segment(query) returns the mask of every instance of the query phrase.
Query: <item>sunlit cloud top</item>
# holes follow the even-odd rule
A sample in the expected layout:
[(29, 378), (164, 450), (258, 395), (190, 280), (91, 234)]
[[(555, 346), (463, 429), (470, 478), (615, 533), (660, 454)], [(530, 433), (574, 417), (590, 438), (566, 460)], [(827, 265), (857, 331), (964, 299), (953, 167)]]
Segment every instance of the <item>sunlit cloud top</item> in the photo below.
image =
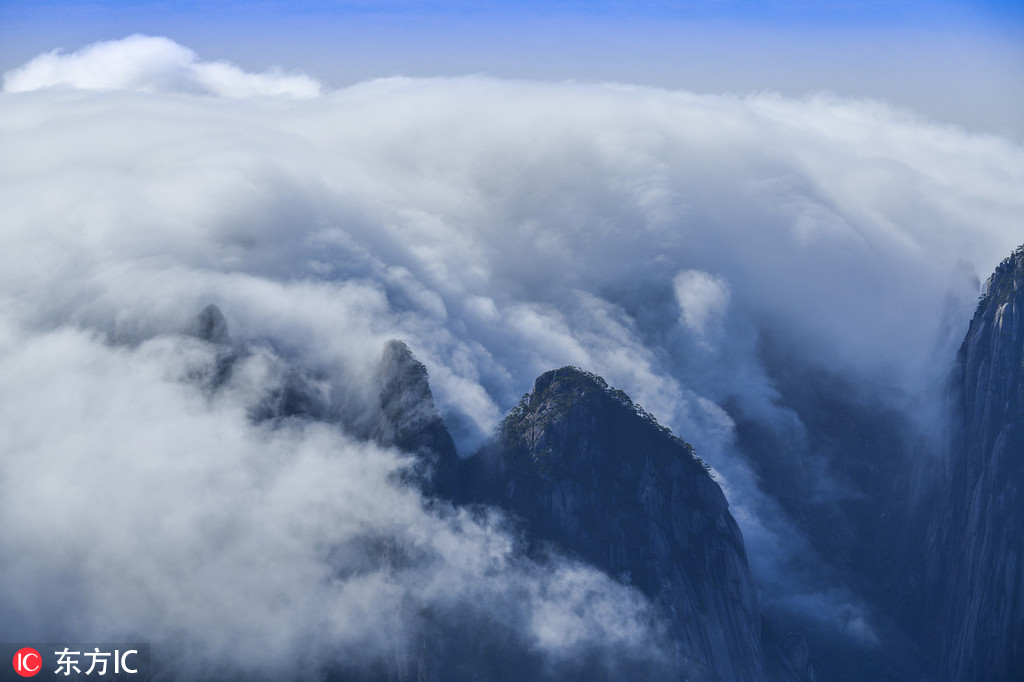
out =
[(22, 66), (4, 74), (4, 91), (21, 92), (52, 88), (65, 88), (85, 90), (125, 90), (147, 92), (179, 92), (215, 95), (230, 98), (242, 98), (256, 96), (280, 96), (296, 98), (317, 97), (321, 91), (321, 83), (305, 75), (284, 73), (277, 69), (262, 73), (249, 73), (226, 61), (203, 61), (191, 50), (163, 37), (135, 35), (121, 40), (98, 42), (71, 53), (55, 50), (39, 56)]
[[(481, 0), (430, 2), (330, 2), (323, 0), (288, 2), (159, 2), (151, 0), (93, 2), (12, 0), (0, 3), (0, 73), (58, 47), (65, 55), (91, 43), (137, 34), (164, 36), (195, 51), (203, 59), (223, 59), (252, 74), (262, 74), (276, 65), (310, 74), (326, 86), (339, 88), (370, 79), (396, 76), (429, 77), (483, 74), (499, 77), (554, 81), (621, 82), (705, 93), (774, 91), (792, 97), (825, 90), (845, 97), (868, 97), (972, 129), (1008, 133), (1024, 140), (1024, 10), (1019, 2), (948, 0), (929, 2), (746, 0), (667, 2), (564, 2), (548, 0), (506, 4)], [(189, 87), (209, 88), (208, 78), (188, 77)]]

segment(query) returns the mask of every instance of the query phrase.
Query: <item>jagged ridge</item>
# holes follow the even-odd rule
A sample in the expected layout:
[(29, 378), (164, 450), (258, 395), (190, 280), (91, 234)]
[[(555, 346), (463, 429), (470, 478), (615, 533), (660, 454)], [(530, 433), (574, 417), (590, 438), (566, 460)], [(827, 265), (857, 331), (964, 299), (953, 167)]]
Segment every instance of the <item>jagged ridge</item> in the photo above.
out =
[(941, 596), (933, 635), (943, 651), (937, 676), (943, 680), (985, 679), (998, 682), (1024, 679), (1024, 245), (999, 265), (988, 282), (959, 354), (954, 392), (955, 404), (953, 456), (946, 487), (931, 528), (929, 592)]
[(643, 591), (668, 619), (677, 654), (676, 667), (679, 676), (694, 680), (763, 680), (771, 667), (781, 679), (814, 679), (808, 662), (766, 665), (762, 642), (760, 606), (746, 560), (742, 539), (723, 494), (689, 444), (675, 436), (629, 398), (597, 376), (570, 366), (541, 374), (532, 390), (501, 424), (497, 436), (471, 460), (472, 469), (465, 478), (474, 499), (510, 508), (524, 519), (531, 539), (552, 542)]

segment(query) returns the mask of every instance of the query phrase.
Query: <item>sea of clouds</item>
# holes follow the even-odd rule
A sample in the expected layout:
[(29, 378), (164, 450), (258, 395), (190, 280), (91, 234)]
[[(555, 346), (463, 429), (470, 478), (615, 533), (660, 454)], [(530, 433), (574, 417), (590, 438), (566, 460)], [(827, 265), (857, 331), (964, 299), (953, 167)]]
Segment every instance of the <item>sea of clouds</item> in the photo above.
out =
[[(433, 393), (463, 455), (471, 453), (540, 372), (570, 363), (601, 374), (691, 443), (715, 469), (744, 533), (764, 598), (806, 603), (870, 640), (865, 612), (840, 584), (805, 593), (777, 576), (805, 548), (737, 449), (732, 409), (790, 429), (799, 418), (781, 403), (764, 351), (766, 343), (809, 366), (826, 368), (893, 409), (925, 403), (937, 393), (972, 312), (981, 279), (1022, 240), (1024, 149), (1005, 139), (934, 123), (878, 103), (818, 95), (792, 100), (771, 93), (713, 96), (612, 84), (518, 82), (486, 78), (382, 79), (331, 92), (309, 76), (279, 71), (257, 74), (201, 58), (166, 38), (136, 37), (43, 55), (5, 74), (0, 103), (0, 455), (0, 630), (9, 638), (186, 641), (200, 660), (228, 660), (268, 671), (311, 641), (326, 655), (373, 655), (425, 609), (467, 605), (557, 660), (587, 645), (635, 653), (657, 632), (639, 595), (594, 570), (559, 558), (549, 567), (524, 560), (500, 516), (443, 510), (397, 482), (404, 458), (325, 425), (256, 426), (245, 413), (270, 381), (255, 359), (231, 388), (212, 397), (198, 388), (189, 369), (213, 362), (209, 346), (180, 334), (190, 317), (211, 301), (224, 310), (232, 338), (309, 369), (358, 410), (386, 339), (402, 338), (429, 369)], [(391, 570), (369, 560), (383, 537), (419, 558)]]

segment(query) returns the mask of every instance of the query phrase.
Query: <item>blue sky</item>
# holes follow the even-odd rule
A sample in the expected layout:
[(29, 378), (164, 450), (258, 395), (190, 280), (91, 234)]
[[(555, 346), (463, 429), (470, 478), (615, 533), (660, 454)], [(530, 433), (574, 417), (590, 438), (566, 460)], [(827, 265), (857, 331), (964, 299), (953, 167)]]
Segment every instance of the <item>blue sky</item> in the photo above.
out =
[(166, 36), (197, 51), (203, 59), (226, 59), (252, 70), (277, 65), (307, 72), (336, 87), (367, 79), (392, 75), (441, 76), (483, 73), (503, 77), (551, 80), (618, 81), (705, 92), (739, 92), (775, 90), (791, 96), (825, 89), (846, 96), (875, 98), (915, 110), (937, 120), (1024, 137), (1024, 2), (842, 0), (838, 1), (783, 0), (763, 1), (734, 0), (557, 2), (535, 0), (513, 3), (474, 0), (392, 1), (298, 1), (88, 2), (0, 0), (0, 71), (9, 69), (42, 52), (57, 48), (72, 50), (94, 41), (141, 33)]

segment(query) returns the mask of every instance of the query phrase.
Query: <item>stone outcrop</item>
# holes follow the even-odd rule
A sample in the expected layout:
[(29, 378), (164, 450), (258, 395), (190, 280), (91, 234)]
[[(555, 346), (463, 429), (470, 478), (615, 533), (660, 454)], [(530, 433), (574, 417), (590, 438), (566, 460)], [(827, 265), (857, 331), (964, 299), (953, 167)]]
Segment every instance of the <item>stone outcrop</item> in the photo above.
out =
[[(535, 542), (550, 542), (644, 592), (666, 618), (676, 650), (676, 668), (682, 680), (767, 680), (763, 648), (761, 614), (741, 535), (722, 492), (690, 445), (674, 436), (620, 391), (610, 388), (600, 377), (569, 367), (544, 373), (536, 380), (532, 393), (505, 419), (496, 438), (471, 460), (472, 469), (465, 478), (470, 497), (512, 510), (525, 520), (529, 537)], [(786, 679), (813, 679), (809, 662), (785, 663)]]
[(998, 266), (988, 283), (959, 354), (954, 386), (954, 430), (951, 462), (929, 533), (927, 590), (936, 603), (934, 639), (940, 644), (939, 680), (989, 680), (994, 682), (1024, 679), (1024, 246)]
[(425, 366), (416, 359), (406, 344), (397, 340), (390, 340), (385, 344), (377, 374), (377, 383), (379, 387), (380, 415), (373, 434), (374, 439), (382, 445), (393, 446), (418, 456), (417, 474), (425, 490), (452, 497), (457, 483), (458, 456), (453, 440), (434, 403)]
[(185, 328), (185, 333), (211, 343), (225, 345), (231, 342), (226, 320), (220, 309), (214, 304), (209, 304), (199, 313), (189, 321)]
[[(202, 382), (214, 393), (231, 381), (236, 365), (258, 356), (273, 370), (264, 395), (250, 410), (252, 420), (271, 422), (298, 419), (333, 422), (355, 436), (411, 454), (413, 465), (404, 479), (443, 505), (488, 504), (506, 509), (523, 522), (527, 547), (541, 559), (550, 550), (587, 563), (643, 593), (655, 608), (655, 617), (666, 625), (672, 661), (666, 672), (661, 641), (656, 659), (632, 661), (632, 679), (674, 679), (694, 682), (807, 681), (815, 679), (806, 642), (791, 635), (776, 637), (762, 615), (739, 530), (721, 490), (691, 446), (671, 433), (621, 391), (613, 390), (598, 376), (569, 366), (538, 377), (532, 392), (502, 423), (495, 437), (472, 457), (461, 460), (432, 396), (426, 368), (402, 341), (386, 342), (372, 384), (377, 400), (353, 420), (331, 400), (330, 385), (310, 369), (295, 365), (268, 348), (232, 342), (222, 313), (211, 304), (188, 324), (189, 334), (217, 346), (215, 379)], [(471, 614), (421, 613), (419, 635), (409, 640), (404, 623), (396, 622), (379, 669), (350, 671), (341, 667), (327, 672), (330, 679), (425, 680), (519, 680), (553, 676), (542, 656), (493, 623), (476, 621)], [(611, 679), (603, 667), (581, 660), (557, 674), (559, 679)], [(391, 537), (367, 540), (380, 545), (380, 565), (393, 568), (401, 561)]]

